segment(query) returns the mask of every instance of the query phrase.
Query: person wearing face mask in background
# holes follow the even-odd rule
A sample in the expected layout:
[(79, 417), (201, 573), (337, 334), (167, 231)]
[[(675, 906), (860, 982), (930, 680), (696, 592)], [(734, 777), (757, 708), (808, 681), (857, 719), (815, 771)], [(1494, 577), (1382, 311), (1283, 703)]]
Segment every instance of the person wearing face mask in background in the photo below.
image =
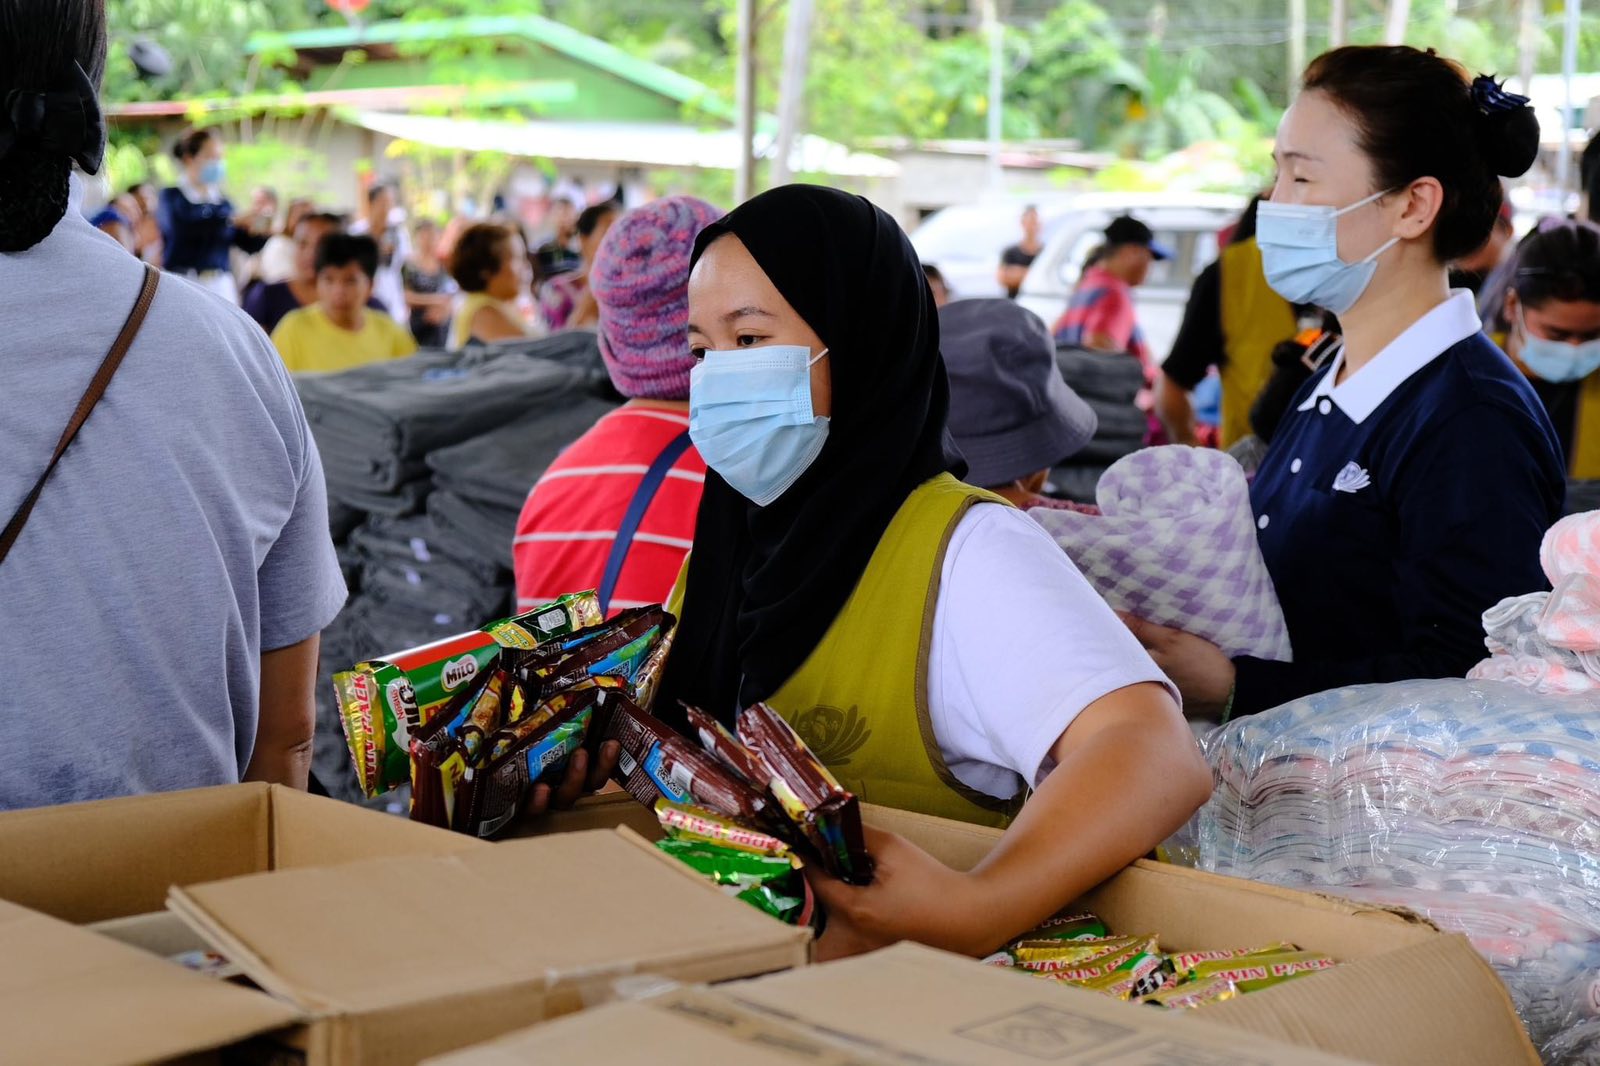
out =
[(1043, 530), (1001, 498), (956, 480), (966, 470), (945, 428), (949, 397), (932, 294), (910, 241), (892, 218), (863, 198), (823, 187), (791, 185), (764, 192), (699, 234), (689, 281), (690, 435), (708, 466), (692, 552), (668, 608), (681, 620), (655, 707), (681, 727), (680, 699), (730, 723), (738, 709), (763, 700), (790, 723), (843, 783), (863, 801), (1009, 828), (985, 863), (967, 874), (948, 869), (901, 837), (867, 831), (878, 876), (860, 889), (807, 871), (829, 914), (818, 957), (838, 957), (907, 938), (969, 954), (988, 954), (1154, 847), (1206, 800), (1211, 780), (1170, 688), (1143, 650)]
[(192, 129), (181, 136), (172, 149), (181, 169), (178, 184), (161, 191), (157, 212), (164, 248), (163, 265), (166, 271), (187, 277), (230, 302), (239, 303), (239, 293), (230, 266), (230, 249), (237, 248), (252, 255), (262, 249), (271, 235), (271, 220), (252, 215), (243, 226), (236, 224), (233, 205), (222, 190), (227, 174), (222, 143), (216, 132)]
[(1600, 479), (1600, 293), (1600, 228), (1591, 223), (1551, 218), (1541, 223), (1516, 249), (1508, 287), (1497, 323), (1502, 346), (1524, 371), (1553, 421), (1572, 478), (1584, 481)]
[(1292, 400), (1251, 488), (1260, 545), (1285, 613), (1295, 661), (1233, 660), (1201, 638), (1135, 620), (1130, 623), (1186, 697), (1186, 708), (1211, 716), (1257, 712), (1314, 692), (1352, 684), (1463, 676), (1482, 656), (1481, 614), (1500, 600), (1546, 586), (1539, 560), (1540, 539), (1562, 513), (1565, 489), (1559, 442), (1534, 390), (1502, 351), (1484, 336), (1470, 292), (1447, 288), (1447, 265), (1483, 245), (1503, 201), (1500, 180), (1525, 173), (1539, 149), (1538, 123), (1526, 101), (1430, 52), (1383, 46), (1340, 48), (1313, 61), (1277, 135), (1278, 180), (1260, 209), (1257, 235), (1269, 284), (1290, 303), (1311, 303), (1339, 316), (1344, 345)]

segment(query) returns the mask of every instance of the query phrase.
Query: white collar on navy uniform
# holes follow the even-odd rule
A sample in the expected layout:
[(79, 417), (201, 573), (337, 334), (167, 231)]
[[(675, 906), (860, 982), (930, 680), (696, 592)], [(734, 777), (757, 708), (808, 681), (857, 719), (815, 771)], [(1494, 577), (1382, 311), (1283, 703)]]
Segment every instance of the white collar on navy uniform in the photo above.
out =
[(1402, 384), (1450, 348), (1480, 331), (1482, 327), (1470, 290), (1453, 290), (1450, 296), (1414, 323), (1342, 384), (1336, 384), (1343, 364), (1343, 348), (1332, 358), (1332, 366), (1298, 410), (1309, 411), (1323, 398), (1329, 399), (1356, 424), (1362, 423)]

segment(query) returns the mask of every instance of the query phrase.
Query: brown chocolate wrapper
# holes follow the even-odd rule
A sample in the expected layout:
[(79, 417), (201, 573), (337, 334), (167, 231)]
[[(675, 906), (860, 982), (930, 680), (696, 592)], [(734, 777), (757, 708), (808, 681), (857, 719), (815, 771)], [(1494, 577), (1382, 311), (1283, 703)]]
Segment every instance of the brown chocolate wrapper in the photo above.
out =
[(683, 707), (689, 727), (698, 737), (701, 747), (737, 776), (753, 787), (763, 790), (767, 788), (768, 771), (762, 759), (743, 745), (728, 729), (706, 712), (685, 703)]
[(711, 757), (630, 700), (619, 701), (603, 739), (618, 741), (621, 751), (614, 779), (642, 804), (653, 809), (659, 799), (704, 807), (729, 817), (761, 825), (770, 803), (765, 793), (739, 780)]
[[(580, 747), (588, 730), (603, 730), (606, 723), (600, 719), (612, 710), (608, 701), (626, 698), (611, 688), (593, 685), (576, 687), (552, 698), (539, 712), (533, 712), (528, 718), (543, 717), (539, 728), (526, 731), (518, 741), (483, 766), (468, 771), (462, 796), (457, 799), (457, 816), (453, 828), (473, 836), (489, 839), (503, 832), (514, 821), (532, 789), (546, 771), (560, 765)], [(576, 724), (586, 716), (588, 720), (581, 735)], [(534, 753), (540, 754), (536, 765), (529, 765)], [(552, 738), (560, 737), (560, 743), (550, 747)]]
[(513, 681), (505, 670), (495, 670), (472, 703), (466, 719), (456, 730), (456, 737), (469, 764), (478, 765), (485, 750), (487, 738), (500, 728)]
[(602, 627), (605, 633), (571, 650), (542, 649), (524, 655), (514, 666), (518, 679), (524, 686), (530, 699), (545, 699), (587, 678), (592, 667), (643, 637), (653, 628), (664, 628), (671, 621), (659, 605), (624, 611)]
[(781, 716), (760, 702), (739, 714), (738, 738), (763, 761), (767, 771), (767, 784), (787, 818), (795, 824), (817, 851), (827, 872), (851, 884), (866, 884), (872, 881), (873, 862), (867, 851), (857, 798), (841, 786)]

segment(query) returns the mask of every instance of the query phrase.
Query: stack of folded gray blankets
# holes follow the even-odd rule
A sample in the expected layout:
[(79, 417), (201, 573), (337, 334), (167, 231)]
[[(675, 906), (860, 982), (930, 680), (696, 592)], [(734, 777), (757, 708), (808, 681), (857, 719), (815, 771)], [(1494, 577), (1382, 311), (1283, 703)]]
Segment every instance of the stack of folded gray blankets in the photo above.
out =
[(1062, 346), (1057, 349), (1057, 361), (1066, 382), (1096, 412), (1099, 427), (1089, 444), (1050, 473), (1051, 493), (1076, 502), (1094, 504), (1099, 479), (1113, 463), (1143, 447), (1148, 420), (1135, 404), (1138, 394), (1146, 386), (1140, 361), (1129, 354)]
[(509, 615), (512, 607), (511, 547), (519, 512), (532, 486), (560, 452), (616, 405), (604, 392), (605, 375), (593, 334), (571, 331), (537, 342), (457, 353), (432, 351), (339, 374), (298, 376), (296, 382), (322, 457), (330, 496), (330, 525), (351, 595), (344, 611), (323, 635), (315, 771), (332, 795), (353, 799), (359, 796), (333, 698), (331, 675), (355, 663), (444, 638)]

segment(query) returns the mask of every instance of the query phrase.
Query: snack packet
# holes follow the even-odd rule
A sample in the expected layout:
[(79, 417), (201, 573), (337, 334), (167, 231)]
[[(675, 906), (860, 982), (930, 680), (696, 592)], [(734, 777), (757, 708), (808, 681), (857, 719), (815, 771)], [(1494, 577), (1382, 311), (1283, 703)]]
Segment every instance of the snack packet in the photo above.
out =
[(1164, 988), (1142, 999), (1142, 1003), (1168, 1009), (1188, 1009), (1237, 998), (1238, 991), (1232, 982), (1223, 977), (1213, 977), (1204, 980), (1180, 982)]
[(1249, 993), (1337, 965), (1329, 956), (1311, 952), (1280, 952), (1197, 964), (1191, 971), (1194, 980), (1221, 978), (1232, 983), (1240, 993)]
[(706, 843), (669, 839), (658, 842), (657, 847), (732, 892), (738, 898), (783, 921), (793, 923), (802, 909), (805, 895), (796, 883), (800, 875), (785, 859), (767, 857)]
[(520, 658), (515, 667), (518, 679), (531, 700), (541, 701), (572, 685), (594, 676), (617, 676), (631, 684), (671, 620), (658, 606), (628, 610), (598, 628), (590, 639), (571, 647), (559, 647), (536, 651)]
[(757, 824), (765, 817), (770, 802), (764, 793), (739, 780), (710, 757), (631, 701), (622, 701), (613, 715), (605, 739), (618, 741), (621, 750), (615, 778), (636, 800), (653, 809), (659, 799), (702, 806), (725, 816)]
[(692, 843), (704, 843), (770, 858), (780, 858), (797, 868), (801, 863), (786, 843), (777, 838), (701, 807), (677, 803), (664, 798), (657, 801), (655, 808), (660, 823), (669, 838)]
[(1172, 953), (1169, 957), (1174, 973), (1181, 977), (1188, 977), (1197, 966), (1207, 963), (1258, 955), (1298, 951), (1298, 947), (1285, 943), (1277, 943), (1268, 946), (1249, 949), (1218, 949), (1189, 952)]
[(702, 748), (713, 756), (721, 764), (747, 783), (759, 789), (766, 789), (769, 775), (764, 762), (743, 744), (721, 723), (698, 707), (682, 704), (689, 727), (697, 736)]
[(825, 871), (851, 884), (866, 884), (872, 881), (873, 864), (865, 843), (857, 797), (843, 789), (788, 724), (775, 711), (759, 703), (741, 712), (738, 721), (738, 739), (764, 762), (767, 785), (784, 813), (818, 852)]
[(1169, 974), (1164, 957), (1156, 953), (1142, 952), (1125, 961), (1110, 973), (1081, 982), (1080, 986), (1117, 999), (1126, 1000), (1135, 999), (1150, 995), (1162, 988)]
[(635, 701), (644, 710), (653, 711), (657, 693), (673, 646), (676, 633), (676, 625), (666, 628), (658, 642), (641, 665), (634, 679)]
[(410, 780), (411, 736), (434, 717), (460, 691), (497, 663), (504, 649), (528, 650), (601, 621), (597, 595), (591, 592), (572, 595), (519, 616), (490, 623), (486, 628), (364, 662), (333, 677), (342, 724), (363, 792), (372, 798)]
[(1056, 940), (1067, 941), (1103, 939), (1110, 935), (1103, 921), (1094, 915), (1088, 913), (1052, 918), (1013, 942)]
[(607, 701), (624, 699), (616, 690), (596, 685), (577, 686), (552, 698), (535, 715), (539, 727), (519, 730), (516, 741), (506, 745), (497, 743), (505, 731), (490, 739), (491, 751), (498, 751), (481, 767), (469, 767), (463, 777), (464, 793), (458, 800), (452, 828), (480, 838), (491, 838), (503, 831), (519, 813), (532, 788), (546, 772), (563, 764), (584, 742), (585, 735), (598, 716), (611, 711)]

